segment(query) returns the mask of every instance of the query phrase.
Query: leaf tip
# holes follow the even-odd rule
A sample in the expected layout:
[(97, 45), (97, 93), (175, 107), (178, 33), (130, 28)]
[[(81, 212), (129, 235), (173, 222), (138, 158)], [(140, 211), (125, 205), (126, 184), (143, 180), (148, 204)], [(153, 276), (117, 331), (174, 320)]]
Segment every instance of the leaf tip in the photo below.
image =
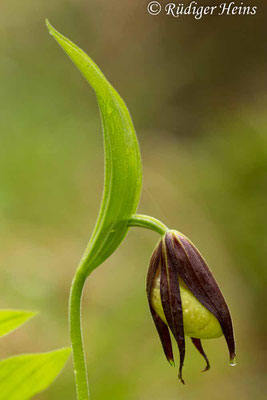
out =
[(67, 360), (69, 357), (72, 351), (71, 347), (66, 347), (62, 348), (56, 351), (57, 352), (61, 354), (63, 359), (65, 359), (67, 362)]
[(50, 34), (53, 36), (55, 32), (55, 28), (51, 25), (47, 17), (45, 20), (45, 23)]
[(45, 23), (48, 29), (50, 29), (51, 25), (47, 17), (45, 20)]
[(23, 320), (22, 324), (30, 320), (34, 317), (39, 314), (39, 311), (32, 311), (28, 310), (24, 310), (22, 311), (18, 311), (20, 314), (22, 318), (23, 316)]
[(25, 311), (25, 316), (27, 316), (27, 319), (30, 319), (38, 315), (39, 313), (39, 311)]
[(36, 311), (22, 310), (0, 310), (0, 337), (2, 337), (8, 334), (17, 329), (38, 314), (38, 312)]

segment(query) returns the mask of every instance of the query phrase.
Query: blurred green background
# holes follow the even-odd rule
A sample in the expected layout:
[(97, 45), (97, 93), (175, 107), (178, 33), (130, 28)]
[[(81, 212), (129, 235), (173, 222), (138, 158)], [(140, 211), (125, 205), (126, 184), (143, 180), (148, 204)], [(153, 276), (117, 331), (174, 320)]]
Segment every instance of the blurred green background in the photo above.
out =
[[(1, 341), (0, 358), (18, 353), (51, 350), (69, 344), (67, 318), (69, 289), (74, 272), (94, 226), (102, 193), (103, 177), (103, 154), (100, 119), (94, 94), (79, 73), (48, 34), (44, 22), (46, 16), (54, 26), (80, 46), (95, 60), (126, 102), (132, 114), (141, 147), (144, 170), (144, 183), (139, 212), (152, 215), (189, 236), (202, 252), (213, 270), (231, 309), (237, 341), (238, 363), (236, 368), (229, 368), (227, 348), (223, 338), (203, 342), (213, 367), (207, 374), (200, 374), (204, 362), (188, 340), (184, 374), (187, 384), (184, 388), (177, 380), (177, 369), (171, 368), (165, 360), (146, 302), (145, 281), (148, 261), (158, 239), (157, 233), (132, 228), (122, 245), (102, 267), (95, 271), (88, 281), (84, 298), (84, 331), (92, 398), (122, 400), (202, 400), (208, 397), (217, 400), (241, 398), (245, 400), (266, 398), (266, 274), (264, 244), (266, 240), (267, 134), (267, 98), (266, 5), (259, 1), (252, 1), (259, 7), (257, 15), (252, 17), (207, 17), (197, 21), (190, 17), (173, 18), (148, 16), (145, 1), (70, 0), (38, 1), (1, 0), (0, 10), (0, 171), (1, 181), (0, 204), (0, 307), (40, 310), (40, 315), (22, 328)], [(69, 361), (61, 376), (46, 392), (35, 397), (39, 400), (75, 399), (75, 392), (71, 361)]]

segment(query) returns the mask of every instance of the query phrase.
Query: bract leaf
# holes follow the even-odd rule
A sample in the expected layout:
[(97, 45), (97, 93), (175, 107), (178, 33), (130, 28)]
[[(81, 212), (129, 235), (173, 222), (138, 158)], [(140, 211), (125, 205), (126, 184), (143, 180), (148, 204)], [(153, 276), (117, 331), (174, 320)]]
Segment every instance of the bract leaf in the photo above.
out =
[(67, 348), (45, 353), (20, 355), (0, 361), (0, 400), (26, 400), (47, 388), (59, 374), (66, 362), (70, 354), (71, 350)]
[(1, 337), (11, 332), (16, 329), (21, 325), (23, 324), (31, 318), (36, 315), (36, 312), (25, 311), (21, 310), (0, 310), (0, 337)]
[(94, 90), (96, 94), (102, 119), (105, 153), (105, 181), (102, 202), (97, 222), (81, 263), (86, 265), (86, 270), (88, 274), (114, 252), (121, 242), (126, 234), (128, 220), (136, 211), (139, 201), (142, 182), (142, 169), (140, 151), (133, 124), (128, 110), (123, 100), (107, 80), (96, 64), (84, 52), (68, 39), (58, 32), (46, 21), (50, 33), (68, 55)]

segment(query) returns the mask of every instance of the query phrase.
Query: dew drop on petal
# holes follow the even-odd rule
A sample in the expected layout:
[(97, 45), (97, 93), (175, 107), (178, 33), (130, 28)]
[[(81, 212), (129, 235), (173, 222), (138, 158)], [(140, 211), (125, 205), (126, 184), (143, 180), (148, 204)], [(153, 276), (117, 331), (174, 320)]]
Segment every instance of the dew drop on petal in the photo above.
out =
[(230, 359), (230, 366), (236, 366), (237, 362), (236, 360), (236, 356), (232, 359)]

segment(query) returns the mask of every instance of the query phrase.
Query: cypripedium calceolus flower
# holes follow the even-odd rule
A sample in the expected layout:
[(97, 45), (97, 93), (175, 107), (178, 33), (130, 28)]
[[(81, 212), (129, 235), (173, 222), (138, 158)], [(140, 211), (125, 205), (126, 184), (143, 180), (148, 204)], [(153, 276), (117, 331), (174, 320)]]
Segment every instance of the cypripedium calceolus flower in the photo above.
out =
[(170, 364), (174, 366), (174, 361), (170, 331), (171, 331), (178, 345), (180, 356), (179, 379), (183, 384), (182, 371), (185, 355), (185, 335), (190, 336), (194, 345), (206, 361), (205, 371), (209, 369), (210, 365), (201, 343), (201, 339), (217, 338), (224, 335), (228, 346), (231, 365), (235, 365), (235, 345), (232, 322), (228, 307), (215, 279), (202, 256), (193, 244), (182, 234), (177, 231), (171, 230), (165, 234), (154, 251), (151, 259), (147, 277), (147, 295), (151, 313), (161, 341), (165, 355)]

